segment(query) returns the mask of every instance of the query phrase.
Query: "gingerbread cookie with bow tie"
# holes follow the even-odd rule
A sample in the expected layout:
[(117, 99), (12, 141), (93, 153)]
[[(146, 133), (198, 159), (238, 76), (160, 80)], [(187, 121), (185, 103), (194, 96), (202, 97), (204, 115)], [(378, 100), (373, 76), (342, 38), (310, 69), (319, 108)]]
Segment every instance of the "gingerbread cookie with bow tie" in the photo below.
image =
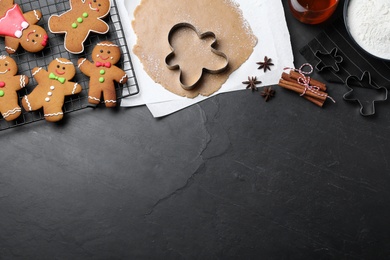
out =
[(30, 111), (34, 111), (43, 108), (44, 116), (47, 121), (53, 122), (58, 121), (63, 118), (63, 112), (62, 108), (65, 100), (65, 96), (77, 94), (82, 91), (82, 87), (77, 83), (69, 81), (76, 75), (76, 68), (72, 62), (63, 58), (57, 58), (48, 64), (48, 72), (41, 67), (37, 67), (32, 70), (32, 74), (38, 84), (29, 95), (24, 96), (22, 99), (22, 105), (25, 110)]
[(14, 0), (0, 0), (0, 35), (5, 37), (5, 50), (10, 54), (15, 53), (20, 46), (27, 51), (32, 52), (39, 52), (48, 44), (48, 36), (45, 30), (37, 24), (40, 20), (42, 16), (41, 12), (37, 10), (30, 11), (24, 14), (18, 4), (13, 4)]
[(65, 34), (64, 45), (66, 50), (74, 54), (78, 54), (84, 51), (84, 43), (91, 31), (92, 32), (103, 34), (107, 33), (110, 27), (101, 19), (107, 16), (110, 10), (111, 6), (110, 0), (70, 0), (70, 10), (60, 15), (52, 15), (48, 20), (49, 29), (52, 33), (61, 34)]
[(126, 83), (128, 79), (126, 72), (114, 65), (118, 63), (121, 57), (121, 51), (119, 47), (113, 43), (108, 41), (97, 43), (92, 52), (92, 58), (93, 62), (91, 62), (85, 58), (80, 58), (78, 62), (78, 66), (82, 73), (89, 77), (90, 77), (88, 99), (91, 104), (99, 104), (102, 96), (106, 107), (115, 107), (117, 102), (115, 86), (115, 82), (122, 84)]
[(7, 121), (11, 121), (17, 118), (21, 113), (21, 108), (18, 104), (18, 96), (17, 91), (23, 88), (27, 85), (29, 80), (27, 76), (23, 75), (16, 75), (18, 70), (17, 64), (11, 57), (5, 56), (0, 56), (0, 111), (3, 117)]

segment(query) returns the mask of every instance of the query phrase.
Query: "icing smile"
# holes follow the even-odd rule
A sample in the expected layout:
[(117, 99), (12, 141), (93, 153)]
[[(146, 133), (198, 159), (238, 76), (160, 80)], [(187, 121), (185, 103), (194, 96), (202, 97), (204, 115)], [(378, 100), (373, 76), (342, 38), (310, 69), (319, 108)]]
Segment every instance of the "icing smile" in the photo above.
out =
[(0, 74), (5, 74), (10, 70), (8, 69), (2, 72), (0, 72)]
[(102, 60), (106, 60), (110, 57), (106, 57), (106, 58), (100, 55), (99, 56)]
[(65, 74), (65, 70), (64, 72), (61, 72), (57, 70), (54, 71), (59, 75), (64, 75)]
[[(37, 30), (33, 30), (29, 32), (26, 37), (27, 38), (27, 42), (31, 41), (30, 40), (30, 35), (35, 33), (36, 31)], [(33, 43), (36, 44), (36, 42)]]
[(99, 9), (98, 8), (94, 8), (93, 9), (92, 4), (93, 3), (89, 2), (89, 7), (92, 11), (96, 11), (99, 12)]

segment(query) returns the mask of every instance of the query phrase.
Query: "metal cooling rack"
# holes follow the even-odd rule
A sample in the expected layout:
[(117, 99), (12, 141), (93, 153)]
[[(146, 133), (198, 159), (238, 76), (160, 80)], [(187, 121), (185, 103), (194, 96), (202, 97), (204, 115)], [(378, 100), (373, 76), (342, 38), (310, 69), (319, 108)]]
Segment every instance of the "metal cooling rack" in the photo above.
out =
[[(19, 106), (23, 96), (29, 94), (37, 84), (31, 72), (34, 67), (42, 67), (46, 69), (49, 63), (56, 58), (60, 57), (68, 59), (74, 63), (77, 68), (77, 62), (79, 58), (85, 57), (91, 60), (91, 56), (92, 50), (98, 42), (108, 40), (118, 45), (122, 51), (122, 58), (116, 65), (126, 71), (129, 78), (127, 84), (123, 85), (116, 84), (117, 98), (119, 102), (122, 98), (138, 94), (139, 90), (137, 80), (135, 75), (130, 57), (130, 53), (127, 45), (124, 32), (115, 0), (111, 0), (112, 4), (110, 14), (104, 19), (108, 24), (110, 28), (109, 32), (103, 35), (91, 33), (84, 44), (85, 48), (84, 53), (76, 55), (72, 54), (65, 50), (63, 42), (65, 36), (61, 34), (53, 34), (49, 31), (47, 22), (50, 16), (54, 14), (60, 14), (70, 9), (69, 1), (63, 0), (32, 0), (28, 1), (16, 0), (14, 2), (20, 6), (24, 13), (33, 10), (40, 10), (43, 16), (38, 24), (45, 29), (49, 37), (48, 45), (40, 52), (36, 53), (28, 53), (20, 47), (16, 53), (10, 55), (14, 59), (18, 65), (18, 75), (25, 75), (29, 77), (30, 81), (26, 87), (18, 92), (19, 100)], [(87, 108), (97, 107), (88, 103), (88, 85), (89, 79), (77, 69), (76, 74), (72, 81), (77, 82), (83, 87), (82, 93), (72, 96), (66, 97), (63, 109), (65, 114)], [(0, 116), (0, 131), (39, 121), (44, 119), (43, 113), (42, 109), (37, 111), (25, 111), (22, 107), (22, 113), (16, 120), (9, 122), (5, 120)], [(0, 40), (0, 49), (2, 55), (8, 55), (5, 51), (3, 36)]]

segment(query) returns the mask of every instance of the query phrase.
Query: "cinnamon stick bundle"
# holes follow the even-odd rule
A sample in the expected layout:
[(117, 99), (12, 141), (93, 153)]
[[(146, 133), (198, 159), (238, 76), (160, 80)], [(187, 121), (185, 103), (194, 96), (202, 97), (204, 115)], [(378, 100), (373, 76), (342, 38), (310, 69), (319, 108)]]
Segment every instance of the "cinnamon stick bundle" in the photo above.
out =
[(324, 103), (328, 96), (328, 95), (325, 91), (327, 86), (323, 83), (316, 80), (310, 79), (311, 84), (310, 82), (309, 84), (317, 86), (320, 89), (318, 90), (313, 91), (305, 89), (305, 86), (302, 85), (297, 82), (298, 78), (302, 77), (302, 75), (292, 70), (291, 69), (290, 74), (283, 72), (283, 73), (279, 82), (279, 85), (284, 88), (287, 89), (291, 90), (301, 95), (303, 94), (303, 97), (316, 105), (320, 107), (322, 107)]
[[(323, 83), (317, 80), (310, 78), (309, 84), (313, 86), (315, 86), (319, 87), (322, 91), (326, 91), (326, 84)], [(297, 79), (303, 76), (299, 73), (293, 70), (290, 70), (290, 77), (296, 81), (299, 80)]]

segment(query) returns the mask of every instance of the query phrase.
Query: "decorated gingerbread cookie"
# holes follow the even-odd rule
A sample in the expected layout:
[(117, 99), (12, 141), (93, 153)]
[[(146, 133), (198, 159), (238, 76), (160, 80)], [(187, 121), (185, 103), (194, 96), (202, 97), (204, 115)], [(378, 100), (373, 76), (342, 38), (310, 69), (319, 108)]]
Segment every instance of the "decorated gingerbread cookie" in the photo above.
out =
[(121, 59), (121, 52), (119, 47), (111, 42), (105, 41), (98, 44), (94, 48), (92, 52), (92, 58), (93, 62), (88, 61), (86, 58), (80, 58), (78, 62), (78, 66), (83, 74), (90, 77), (89, 88), (89, 94), (88, 99), (90, 104), (97, 104), (100, 102), (102, 94), (106, 107), (116, 107), (116, 94), (114, 82), (117, 82), (123, 84), (127, 82), (128, 78), (126, 72), (114, 65)]
[(110, 0), (70, 0), (70, 10), (60, 15), (54, 15), (50, 17), (48, 21), (49, 29), (52, 33), (65, 33), (64, 45), (66, 50), (72, 53), (77, 54), (84, 51), (84, 43), (90, 32), (93, 32), (101, 34), (107, 33), (110, 27), (101, 19), (108, 15), (111, 5)]
[(5, 48), (7, 52), (11, 54), (15, 53), (20, 46), (27, 51), (32, 52), (39, 52), (47, 45), (48, 39), (47, 33), (41, 26), (37, 25), (42, 16), (41, 12), (37, 10), (34, 10), (23, 14), (23, 13), (19, 5), (13, 3), (13, 0), (0, 0), (0, 35), (5, 36)]
[(38, 84), (30, 94), (23, 97), (22, 102), (23, 108), (28, 111), (34, 111), (43, 108), (44, 116), (47, 121), (53, 122), (58, 121), (63, 118), (63, 113), (62, 109), (64, 102), (65, 96), (79, 93), (83, 90), (80, 84), (69, 81), (76, 75), (76, 70), (74, 64), (69, 60), (62, 58), (57, 58), (48, 65), (48, 71), (47, 71), (40, 67), (34, 68), (32, 71), (34, 77)]
[(18, 104), (18, 98), (17, 91), (23, 88), (27, 85), (29, 80), (27, 76), (23, 75), (16, 75), (18, 70), (17, 64), (11, 57), (5, 56), (0, 56), (0, 111), (3, 117), (6, 121), (10, 121), (16, 119), (21, 113), (21, 108)]

